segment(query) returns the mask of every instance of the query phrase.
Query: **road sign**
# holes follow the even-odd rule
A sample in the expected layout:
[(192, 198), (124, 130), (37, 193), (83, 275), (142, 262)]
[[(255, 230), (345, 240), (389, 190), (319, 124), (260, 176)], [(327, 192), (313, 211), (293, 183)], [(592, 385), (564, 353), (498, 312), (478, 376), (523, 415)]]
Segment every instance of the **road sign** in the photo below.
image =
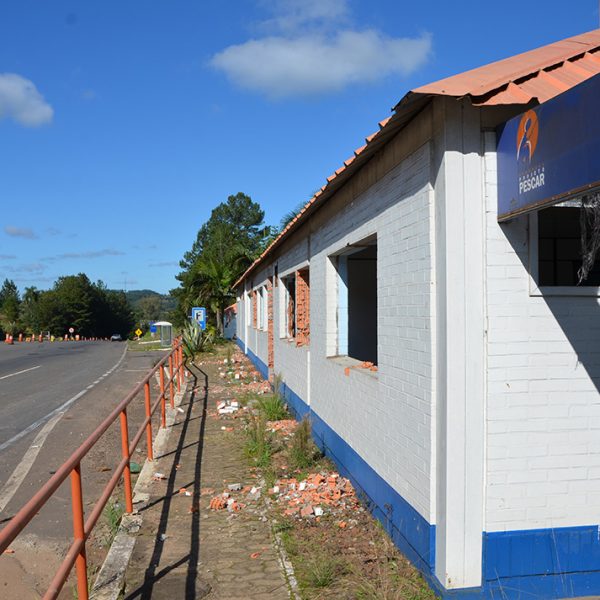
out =
[(75, 331), (73, 327), (70, 327), (68, 331), (72, 334)]
[(156, 333), (157, 331), (157, 327), (154, 322), (150, 322), (149, 326), (150, 333)]
[(200, 326), (202, 330), (206, 329), (206, 309), (203, 307), (193, 307), (192, 310), (192, 316), (191, 314), (192, 321), (195, 321)]
[(141, 329), (138, 328), (135, 332), (136, 336), (140, 337), (142, 334), (143, 333)]

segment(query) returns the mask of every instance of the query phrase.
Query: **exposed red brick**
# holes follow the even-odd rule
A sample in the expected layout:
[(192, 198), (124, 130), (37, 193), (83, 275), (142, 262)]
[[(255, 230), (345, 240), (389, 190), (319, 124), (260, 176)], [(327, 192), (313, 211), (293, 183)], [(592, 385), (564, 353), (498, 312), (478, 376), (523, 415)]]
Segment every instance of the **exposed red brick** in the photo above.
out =
[(296, 272), (296, 342), (297, 346), (308, 345), (310, 340), (310, 282), (308, 269), (304, 269)]

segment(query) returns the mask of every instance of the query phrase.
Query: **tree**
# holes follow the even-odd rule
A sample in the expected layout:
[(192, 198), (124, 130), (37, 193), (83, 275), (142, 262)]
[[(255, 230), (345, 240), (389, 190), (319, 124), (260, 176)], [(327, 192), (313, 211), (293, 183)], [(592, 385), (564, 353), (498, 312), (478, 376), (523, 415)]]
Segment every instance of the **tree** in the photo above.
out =
[(11, 280), (6, 279), (0, 289), (0, 318), (3, 330), (8, 333), (15, 334), (19, 327), (18, 321), (19, 317), (20, 297), (15, 283)]
[(157, 295), (152, 296), (147, 296), (140, 299), (138, 305), (136, 313), (138, 313), (141, 321), (149, 322), (150, 321), (158, 320), (160, 316), (162, 308), (162, 304), (161, 297)]
[(215, 319), (219, 333), (223, 331), (223, 310), (235, 297), (233, 284), (256, 258), (260, 255), (276, 234), (276, 229), (264, 225), (264, 212), (258, 203), (252, 201), (250, 197), (242, 193), (228, 196), (228, 200), (214, 208), (208, 221), (203, 224), (190, 251), (186, 252), (180, 263), (182, 270), (177, 277), (180, 282), (180, 287), (170, 293), (177, 298), (179, 311), (179, 322), (184, 320), (193, 305), (206, 305), (210, 313)]
[(33, 334), (41, 332), (41, 324), (39, 312), (39, 302), (41, 293), (35, 286), (26, 287), (25, 289), (20, 309), (20, 320), (22, 325), (27, 332)]

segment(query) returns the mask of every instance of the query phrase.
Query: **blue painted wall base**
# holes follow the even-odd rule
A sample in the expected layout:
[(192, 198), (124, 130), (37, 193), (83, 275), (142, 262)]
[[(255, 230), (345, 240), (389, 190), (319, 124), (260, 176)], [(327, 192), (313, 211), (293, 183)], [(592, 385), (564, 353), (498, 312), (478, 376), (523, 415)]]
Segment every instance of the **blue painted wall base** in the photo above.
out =
[[(583, 596), (600, 595), (600, 529), (595, 526), (501, 532), (483, 532), (482, 587), (466, 589), (450, 590), (444, 588), (434, 574), (435, 562), (435, 525), (431, 525), (403, 498), (357, 453), (286, 384), (282, 382), (280, 391), (294, 417), (299, 420), (307, 416), (311, 421), (314, 440), (323, 453), (334, 461), (342, 475), (350, 479), (362, 501), (382, 524), (396, 545), (421, 572), (435, 592), (443, 598), (455, 600), (515, 600), (534, 599), (545, 600)], [(256, 355), (249, 351), (247, 355), (264, 377), (268, 379), (268, 368)], [(238, 339), (237, 344), (244, 350), (244, 343)]]

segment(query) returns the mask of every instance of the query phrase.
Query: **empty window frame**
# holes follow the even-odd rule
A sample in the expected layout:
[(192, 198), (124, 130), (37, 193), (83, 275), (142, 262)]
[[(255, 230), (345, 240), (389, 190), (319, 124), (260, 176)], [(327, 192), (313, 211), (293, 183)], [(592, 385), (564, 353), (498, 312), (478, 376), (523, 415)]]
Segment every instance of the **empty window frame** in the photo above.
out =
[(283, 329), (281, 333), (281, 337), (291, 339), (295, 339), (296, 335), (296, 285), (295, 274), (282, 278), (282, 287), (284, 292), (283, 299), (283, 317), (282, 321)]
[(296, 345), (301, 346), (309, 344), (310, 338), (310, 277), (308, 268), (303, 268), (288, 276), (281, 278), (282, 286), (284, 291), (282, 313), (283, 311), (282, 328), (281, 337), (296, 341)]
[(267, 331), (268, 327), (268, 317), (269, 309), (268, 311), (269, 295), (268, 286), (262, 286), (263, 302), (263, 311), (262, 318), (263, 330)]
[(596, 260), (586, 279), (579, 284), (578, 271), (582, 264), (581, 217), (582, 210), (578, 201), (568, 201), (556, 206), (540, 210), (537, 215), (538, 271), (538, 286), (542, 287), (563, 286), (587, 286), (596, 287), (600, 286), (600, 261)]
[(257, 291), (257, 329), (263, 329), (263, 305), (264, 301), (263, 296), (263, 289), (261, 286)]
[(351, 246), (348, 252), (331, 257), (337, 271), (337, 355), (348, 356), (358, 360), (370, 362), (376, 365), (378, 361), (377, 350), (378, 341), (377, 328), (377, 241), (373, 237)]
[(248, 327), (251, 325), (251, 318), (252, 311), (251, 306), (252, 300), (250, 291), (244, 292), (244, 318), (245, 326)]

